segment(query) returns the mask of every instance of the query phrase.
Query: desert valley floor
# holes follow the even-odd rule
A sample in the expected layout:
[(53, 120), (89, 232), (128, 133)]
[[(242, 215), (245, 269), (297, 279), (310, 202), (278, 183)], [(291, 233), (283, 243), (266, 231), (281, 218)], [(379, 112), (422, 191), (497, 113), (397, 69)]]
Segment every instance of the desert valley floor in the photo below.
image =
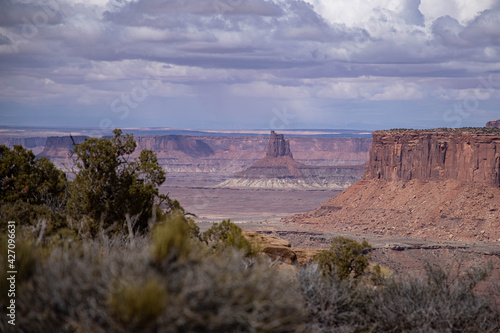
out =
[(310, 211), (327, 201), (341, 191), (332, 191), (274, 190), (252, 189), (237, 189), (198, 187), (173, 187), (166, 185), (161, 188), (162, 192), (168, 194), (180, 202), (187, 212), (195, 214), (198, 222), (220, 221), (224, 219), (230, 219), (236, 223), (263, 222), (278, 222), (285, 217), (297, 213), (301, 213)]

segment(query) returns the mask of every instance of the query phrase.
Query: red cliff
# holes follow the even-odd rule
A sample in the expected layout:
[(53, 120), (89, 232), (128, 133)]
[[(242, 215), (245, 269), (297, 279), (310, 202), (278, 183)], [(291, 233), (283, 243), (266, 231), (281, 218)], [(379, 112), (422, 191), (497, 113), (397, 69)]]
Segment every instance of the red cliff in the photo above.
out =
[(273, 131), (271, 131), (270, 139), (269, 141), (268, 150), (266, 156), (267, 157), (275, 158), (281, 156), (288, 156), (294, 158), (290, 150), (290, 145), (289, 141), (284, 139), (284, 134), (277, 134)]
[(500, 129), (471, 128), (469, 129), (404, 130), (378, 131), (374, 133), (369, 163), (366, 170), (365, 177), (312, 212), (290, 216), (284, 221), (304, 225), (321, 230), (347, 231), (383, 235), (391, 235), (452, 240), (478, 240), (494, 242), (500, 242)]
[(496, 133), (471, 132), (459, 130), (438, 131), (378, 131), (373, 133), (373, 143), (370, 153), (370, 158), (366, 174), (367, 179), (401, 180), (406, 181), (413, 179), (427, 181), (458, 180), (464, 182), (476, 182), (488, 184), (500, 187), (500, 131)]

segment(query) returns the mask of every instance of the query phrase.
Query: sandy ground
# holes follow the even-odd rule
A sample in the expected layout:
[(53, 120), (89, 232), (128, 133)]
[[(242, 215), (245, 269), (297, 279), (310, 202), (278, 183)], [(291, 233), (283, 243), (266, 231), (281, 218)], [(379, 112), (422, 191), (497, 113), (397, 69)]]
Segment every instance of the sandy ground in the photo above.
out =
[(205, 187), (195, 187), (163, 186), (161, 190), (179, 201), (186, 211), (197, 215), (196, 220), (200, 222), (217, 221), (224, 219), (230, 219), (237, 223), (279, 222), (282, 218), (292, 214), (310, 211), (339, 193), (339, 191), (332, 191), (276, 190), (261, 190), (249, 189), (242, 190)]

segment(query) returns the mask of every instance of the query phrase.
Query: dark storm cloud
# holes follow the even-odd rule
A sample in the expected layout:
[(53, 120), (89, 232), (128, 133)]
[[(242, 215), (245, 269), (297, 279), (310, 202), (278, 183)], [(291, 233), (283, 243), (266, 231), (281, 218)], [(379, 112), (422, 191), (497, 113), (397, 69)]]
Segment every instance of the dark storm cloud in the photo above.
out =
[[(159, 83), (158, 88), (147, 92), (157, 98), (202, 98), (213, 94), (213, 110), (217, 110), (217, 101), (238, 100), (239, 96), (264, 98), (322, 114), (333, 99), (347, 99), (362, 101), (444, 99), (465, 99), (481, 77), (500, 72), (500, 6), (492, 5), (466, 21), (458, 14), (440, 15), (430, 21), (428, 0), (427, 11), (421, 11), (424, 0), (384, 1), (339, 0), (334, 3), (327, 0), (296, 1), (292, 0), (163, 0), (111, 1), (52, 0), (3, 1), (0, 5), (0, 76), (1, 102), (39, 101), (50, 104), (52, 100), (69, 105), (110, 105), (115, 98), (140, 86), (143, 79), (151, 76)], [(347, 11), (345, 21), (336, 16), (336, 10)], [(490, 94), (490, 98), (500, 98), (496, 87)]]
[[(243, 1), (236, 7), (229, 9), (222, 14), (217, 12), (214, 1), (208, 1), (202, 5), (194, 6), (199, 2), (161, 1), (137, 1), (129, 4), (116, 12), (105, 11), (102, 22), (88, 22), (97, 32), (93, 33), (88, 29), (76, 39), (71, 38), (71, 33), (66, 33), (59, 37), (64, 48), (60, 51), (72, 56), (81, 56), (93, 60), (107, 60), (141, 59), (187, 66), (196, 66), (207, 68), (275, 69), (313, 66), (331, 58), (327, 49), (336, 43), (350, 43), (369, 40), (369, 36), (364, 30), (348, 28), (339, 24), (329, 24), (315, 12), (312, 6), (300, 1), (291, 1), (279, 8), (275, 3), (260, 1)], [(74, 18), (66, 20), (65, 24), (71, 32)]]

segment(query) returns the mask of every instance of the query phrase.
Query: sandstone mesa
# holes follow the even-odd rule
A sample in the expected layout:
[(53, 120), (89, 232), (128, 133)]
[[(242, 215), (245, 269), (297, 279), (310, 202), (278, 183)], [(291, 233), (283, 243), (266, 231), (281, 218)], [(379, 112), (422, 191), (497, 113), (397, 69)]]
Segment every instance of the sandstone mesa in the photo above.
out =
[(476, 129), (439, 129), (435, 130), (398, 130), (374, 132), (370, 158), (364, 178), (312, 212), (290, 216), (285, 221), (324, 230), (350, 231), (372, 233), (382, 235), (398, 235), (421, 238), (430, 238), (447, 240), (482, 241), (494, 242), (500, 240), (500, 131)]

